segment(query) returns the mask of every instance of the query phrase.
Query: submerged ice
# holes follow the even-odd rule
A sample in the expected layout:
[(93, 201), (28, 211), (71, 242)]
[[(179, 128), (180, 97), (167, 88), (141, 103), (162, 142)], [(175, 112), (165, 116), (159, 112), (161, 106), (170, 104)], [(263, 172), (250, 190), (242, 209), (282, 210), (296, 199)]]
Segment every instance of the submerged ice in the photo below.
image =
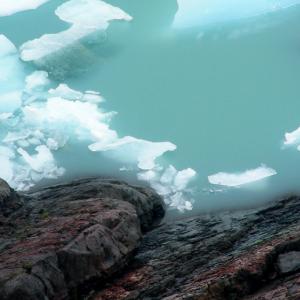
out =
[(238, 0), (201, 0), (203, 1), (195, 0), (177, 0), (178, 6), (178, 10), (173, 23), (173, 26), (177, 28), (184, 28), (198, 26), (206, 26), (214, 23), (218, 23), (253, 17), (264, 14), (280, 10), (300, 3), (300, 0), (246, 0), (242, 1)]

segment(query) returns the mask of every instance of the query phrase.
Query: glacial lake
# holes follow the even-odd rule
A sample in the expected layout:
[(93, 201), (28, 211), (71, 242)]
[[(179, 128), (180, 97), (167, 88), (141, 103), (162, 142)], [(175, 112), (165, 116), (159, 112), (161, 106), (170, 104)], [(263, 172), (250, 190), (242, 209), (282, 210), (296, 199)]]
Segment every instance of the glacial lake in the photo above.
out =
[(73, 0), (69, 1), (51, 0), (34, 9), (11, 12), (9, 5), (0, 15), (0, 175), (14, 187), (23, 190), (85, 176), (111, 176), (124, 179), (135, 184), (149, 184), (164, 196), (171, 209), (198, 212), (227, 208), (253, 207), (287, 194), (300, 192), (300, 153), (297, 149), (300, 141), (300, 70), (300, 1), (261, 1), (129, 0)]

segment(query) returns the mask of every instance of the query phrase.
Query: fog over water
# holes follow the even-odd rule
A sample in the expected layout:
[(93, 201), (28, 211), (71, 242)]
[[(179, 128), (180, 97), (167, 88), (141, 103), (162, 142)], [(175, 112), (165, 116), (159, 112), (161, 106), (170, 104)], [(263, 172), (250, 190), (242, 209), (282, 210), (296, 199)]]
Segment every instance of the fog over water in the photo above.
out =
[(0, 8), (0, 175), (19, 191), (83, 176), (111, 176), (124, 179), (134, 183), (150, 185), (163, 196), (171, 210), (196, 213), (227, 208), (234, 209), (259, 205), (288, 193), (299, 192), (300, 172), (300, 103), (300, 0), (265, 1), (127, 0), (69, 0), (32, 1), (4, 1)]

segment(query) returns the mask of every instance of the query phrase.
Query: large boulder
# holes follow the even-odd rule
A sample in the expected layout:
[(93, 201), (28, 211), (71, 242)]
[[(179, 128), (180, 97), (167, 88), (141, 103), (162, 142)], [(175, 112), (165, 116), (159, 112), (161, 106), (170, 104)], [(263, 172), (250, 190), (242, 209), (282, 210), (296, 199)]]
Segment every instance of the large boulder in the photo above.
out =
[(149, 230), (159, 222), (164, 214), (164, 202), (152, 189), (133, 187), (123, 182), (96, 178), (76, 181), (68, 184), (46, 188), (34, 193), (18, 196), (6, 183), (2, 182), (0, 192), (1, 213), (5, 214), (5, 220), (0, 225), (0, 300), (77, 299), (96, 284), (98, 285), (120, 271), (130, 260), (141, 241), (143, 232)]

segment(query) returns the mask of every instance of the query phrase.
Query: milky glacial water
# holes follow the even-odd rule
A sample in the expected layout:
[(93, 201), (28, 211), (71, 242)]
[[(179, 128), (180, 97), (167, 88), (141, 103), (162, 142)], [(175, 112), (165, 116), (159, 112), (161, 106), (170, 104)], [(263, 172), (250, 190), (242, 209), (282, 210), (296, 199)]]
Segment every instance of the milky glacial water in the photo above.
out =
[[(60, 122), (71, 110), (69, 103), (53, 103), (53, 110), (60, 110), (61, 117), (49, 118), (58, 126), (35, 122), (29, 126), (21, 117), (24, 107), (38, 102), (39, 115), (50, 113), (43, 106), (52, 96), (44, 95), (44, 88), (35, 90), (33, 100), (21, 99), (16, 109), (9, 109), (13, 115), (1, 122), (2, 147), (8, 148), (15, 153), (7, 158), (7, 151), (2, 150), (2, 174), (8, 175), (3, 166), (9, 160), (13, 165), (13, 170), (21, 170), (26, 173), (31, 187), (83, 176), (108, 175), (126, 179), (133, 183), (150, 184), (168, 198), (167, 202), (182, 209), (190, 209), (191, 205), (184, 204), (191, 201), (194, 212), (216, 209), (246, 207), (261, 204), (287, 193), (299, 192), (300, 172), (299, 133), (294, 132), (294, 141), (284, 135), (294, 131), (300, 126), (300, 6), (297, 1), (244, 1), (200, 1), (188, 0), (184, 1), (168, 0), (110, 0), (106, 2), (127, 13), (133, 19), (112, 21), (109, 26), (82, 38), (60, 51), (37, 60), (25, 57), (23, 45), (47, 33), (58, 34), (71, 26), (56, 15), (54, 10), (69, 1), (52, 0), (35, 9), (0, 17), (0, 33), (12, 42), (19, 51), (16, 55), (22, 71), (14, 68), (12, 77), (2, 83), (0, 75), (0, 93), (7, 94), (7, 86), (20, 77), (20, 86), (9, 88), (9, 92), (25, 88), (21, 85), (25, 77), (37, 70), (48, 72), (49, 83), (47, 89), (55, 89), (61, 82), (78, 91), (98, 91), (106, 101), (98, 103), (94, 107), (76, 106), (76, 114), (87, 109), (87, 115), (79, 127), (70, 126)], [(106, 116), (104, 121), (119, 137), (112, 137), (106, 128), (105, 134), (110, 136), (104, 141), (92, 132), (79, 139), (78, 130), (83, 128), (96, 106), (104, 113), (117, 112), (115, 116)], [(53, 135), (55, 141), (67, 136), (68, 141), (53, 149), (41, 138), (39, 143), (31, 142), (23, 144), (23, 137), (14, 144), (5, 142), (8, 133), (19, 132), (27, 126), (32, 131), (44, 125), (42, 132), (48, 139)], [(37, 159), (35, 146), (47, 144), (48, 159), (43, 155)], [(125, 136), (129, 136), (138, 140), (119, 146)], [(150, 157), (155, 160), (155, 167), (149, 161), (149, 151), (154, 148), (158, 151)], [(41, 52), (50, 48), (48, 44), (41, 50), (41, 40), (33, 46)], [(133, 158), (143, 152), (143, 167)], [(4, 103), (0, 112), (4, 113), (10, 102), (0, 97)], [(26, 181), (11, 179), (18, 189)], [(8, 63), (0, 59), (1, 73)], [(216, 174), (215, 181), (221, 180), (220, 184), (212, 184), (212, 175)], [(97, 144), (97, 151), (90, 151), (91, 144)], [(145, 141), (166, 143), (154, 146)], [(40, 165), (31, 159), (45, 160)], [(83, 22), (89, 18), (88, 10)], [(100, 127), (95, 123), (96, 130), (101, 131)], [(90, 1), (94, 5), (98, 0)], [(53, 158), (49, 159), (49, 150)]]

